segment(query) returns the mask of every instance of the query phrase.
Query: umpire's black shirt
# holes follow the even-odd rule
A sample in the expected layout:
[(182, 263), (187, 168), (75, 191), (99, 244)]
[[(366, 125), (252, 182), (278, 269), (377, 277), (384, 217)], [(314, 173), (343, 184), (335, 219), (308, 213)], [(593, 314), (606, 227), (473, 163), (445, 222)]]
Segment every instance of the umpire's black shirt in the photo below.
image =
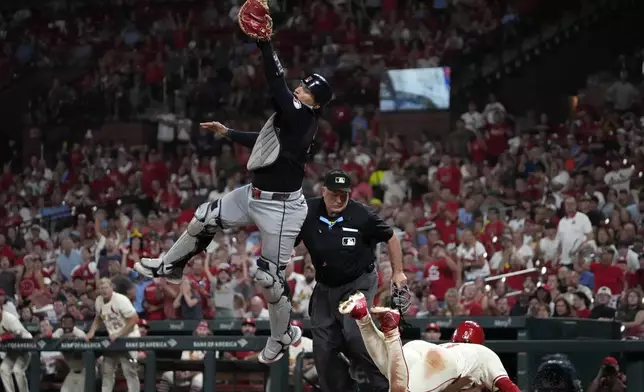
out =
[[(272, 101), (277, 114), (274, 125), (279, 137), (281, 148), (279, 156), (272, 165), (254, 170), (252, 174), (252, 185), (264, 191), (279, 192), (294, 192), (301, 188), (308, 154), (317, 131), (317, 113), (313, 108), (302, 103), (293, 95), (286, 82), (283, 68), (270, 43), (261, 41), (256, 44), (261, 52), (267, 81), (271, 95)], [(232, 140), (252, 149), (260, 133), (229, 130), (228, 137)]]
[(296, 245), (303, 241), (309, 252), (313, 263), (316, 269), (316, 280), (326, 286), (335, 287), (346, 284), (356, 279), (366, 272), (374, 271), (375, 266), (375, 248), (378, 243), (388, 241), (394, 234), (393, 229), (384, 222), (374, 211), (360, 203), (350, 200), (342, 215), (334, 219), (329, 218), (322, 196), (307, 200), (308, 208), (308, 213), (297, 240)]

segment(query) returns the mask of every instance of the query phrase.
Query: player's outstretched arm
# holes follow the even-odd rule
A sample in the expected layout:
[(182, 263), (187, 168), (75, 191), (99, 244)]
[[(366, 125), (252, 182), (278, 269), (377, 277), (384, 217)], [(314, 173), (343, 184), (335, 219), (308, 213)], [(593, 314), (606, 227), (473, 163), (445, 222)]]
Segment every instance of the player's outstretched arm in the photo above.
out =
[(257, 41), (257, 45), (261, 52), (266, 77), (270, 92), (277, 106), (284, 112), (293, 114), (299, 109), (294, 104), (294, 97), (286, 82), (283, 66), (274, 50), (270, 41)]
[(232, 141), (240, 144), (244, 146), (252, 149), (260, 133), (252, 132), (248, 132), (238, 131), (228, 128), (221, 123), (214, 121), (212, 122), (206, 122), (200, 123), (200, 127), (208, 130), (216, 134), (217, 136), (226, 137)]
[(251, 149), (252, 149), (259, 135), (259, 132), (250, 132), (238, 131), (228, 128), (225, 136), (232, 141), (240, 144)]

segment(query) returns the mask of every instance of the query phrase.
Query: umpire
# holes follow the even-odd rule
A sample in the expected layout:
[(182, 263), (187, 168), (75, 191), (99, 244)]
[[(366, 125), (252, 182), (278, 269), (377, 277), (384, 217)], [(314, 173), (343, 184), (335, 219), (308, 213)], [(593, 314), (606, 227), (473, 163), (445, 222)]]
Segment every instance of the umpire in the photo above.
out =
[(400, 288), (407, 284), (402, 267), (402, 254), (399, 240), (391, 228), (373, 211), (362, 204), (350, 199), (351, 178), (345, 171), (333, 170), (325, 176), (323, 196), (308, 200), (308, 213), (296, 243), (303, 241), (309, 252), (316, 271), (317, 283), (308, 306), (312, 324), (313, 350), (322, 392), (335, 392), (356, 390), (357, 385), (350, 376), (348, 366), (338, 354), (342, 353), (357, 367), (363, 369), (374, 391), (389, 391), (389, 382), (379, 371), (367, 352), (355, 321), (339, 313), (338, 304), (357, 291), (363, 292), (372, 307), (378, 284), (375, 261), (375, 247), (378, 242), (387, 242), (393, 273), (392, 281)]

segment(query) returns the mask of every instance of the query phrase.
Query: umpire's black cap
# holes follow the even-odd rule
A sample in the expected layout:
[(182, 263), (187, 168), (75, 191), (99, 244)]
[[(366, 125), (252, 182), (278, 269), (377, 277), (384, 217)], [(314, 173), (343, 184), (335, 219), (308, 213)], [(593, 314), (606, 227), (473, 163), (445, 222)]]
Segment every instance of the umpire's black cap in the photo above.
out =
[(302, 82), (307, 89), (308, 89), (315, 99), (316, 103), (321, 107), (326, 106), (332, 99), (333, 101), (334, 95), (331, 86), (325, 78), (318, 74), (311, 74), (302, 80)]
[(328, 189), (332, 191), (338, 191), (350, 193), (351, 191), (351, 178), (349, 174), (342, 170), (336, 169), (328, 172), (325, 178), (324, 182), (324, 186)]

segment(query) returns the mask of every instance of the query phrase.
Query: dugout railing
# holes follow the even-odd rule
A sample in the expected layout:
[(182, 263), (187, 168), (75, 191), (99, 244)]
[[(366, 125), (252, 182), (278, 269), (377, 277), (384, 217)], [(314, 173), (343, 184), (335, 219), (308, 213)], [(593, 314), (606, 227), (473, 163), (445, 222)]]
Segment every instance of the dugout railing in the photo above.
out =
[[(90, 392), (96, 390), (95, 366), (97, 357), (100, 353), (107, 352), (146, 351), (149, 355), (145, 362), (144, 392), (156, 391), (156, 353), (164, 351), (205, 350), (207, 354), (203, 362), (204, 372), (204, 392), (216, 392), (216, 382), (217, 362), (215, 358), (215, 351), (246, 351), (259, 350), (264, 346), (265, 338), (259, 337), (222, 337), (165, 336), (167, 337), (147, 337), (132, 339), (119, 339), (112, 343), (106, 338), (100, 338), (89, 341), (79, 340), (17, 340), (0, 343), (0, 351), (28, 351), (33, 353), (29, 375), (31, 392), (40, 392), (40, 352), (65, 351), (83, 352), (86, 378), (85, 391)], [(575, 353), (585, 355), (600, 352), (619, 356), (628, 379), (628, 391), (644, 391), (644, 342), (631, 340), (583, 339), (516, 341), (489, 341), (485, 344), (499, 354), (521, 354), (542, 355), (550, 353)], [(285, 356), (281, 361), (270, 367), (270, 391), (288, 391), (288, 360)], [(533, 372), (528, 366), (519, 366), (516, 379), (521, 390), (528, 390)], [(303, 391), (303, 383), (298, 382), (302, 375), (302, 365), (305, 355), (300, 355), (296, 363), (295, 391)]]
[[(145, 366), (143, 392), (156, 392), (157, 368), (156, 356), (158, 352), (169, 351), (199, 350), (206, 352), (203, 362), (203, 392), (217, 392), (216, 378), (217, 370), (217, 361), (214, 354), (218, 351), (260, 351), (266, 343), (266, 337), (218, 336), (212, 337), (178, 336), (153, 336), (137, 338), (124, 338), (111, 342), (107, 337), (94, 339), (90, 341), (58, 339), (54, 340), (15, 340), (0, 343), (0, 352), (31, 352), (32, 356), (28, 375), (30, 392), (40, 392), (41, 375), (40, 352), (82, 352), (85, 371), (85, 392), (97, 391), (96, 360), (102, 353), (142, 351), (147, 353), (147, 357), (141, 364)], [(271, 391), (284, 391), (288, 389), (289, 376), (288, 363), (288, 356), (284, 356), (281, 360), (267, 368)], [(180, 361), (184, 363), (189, 361)]]

